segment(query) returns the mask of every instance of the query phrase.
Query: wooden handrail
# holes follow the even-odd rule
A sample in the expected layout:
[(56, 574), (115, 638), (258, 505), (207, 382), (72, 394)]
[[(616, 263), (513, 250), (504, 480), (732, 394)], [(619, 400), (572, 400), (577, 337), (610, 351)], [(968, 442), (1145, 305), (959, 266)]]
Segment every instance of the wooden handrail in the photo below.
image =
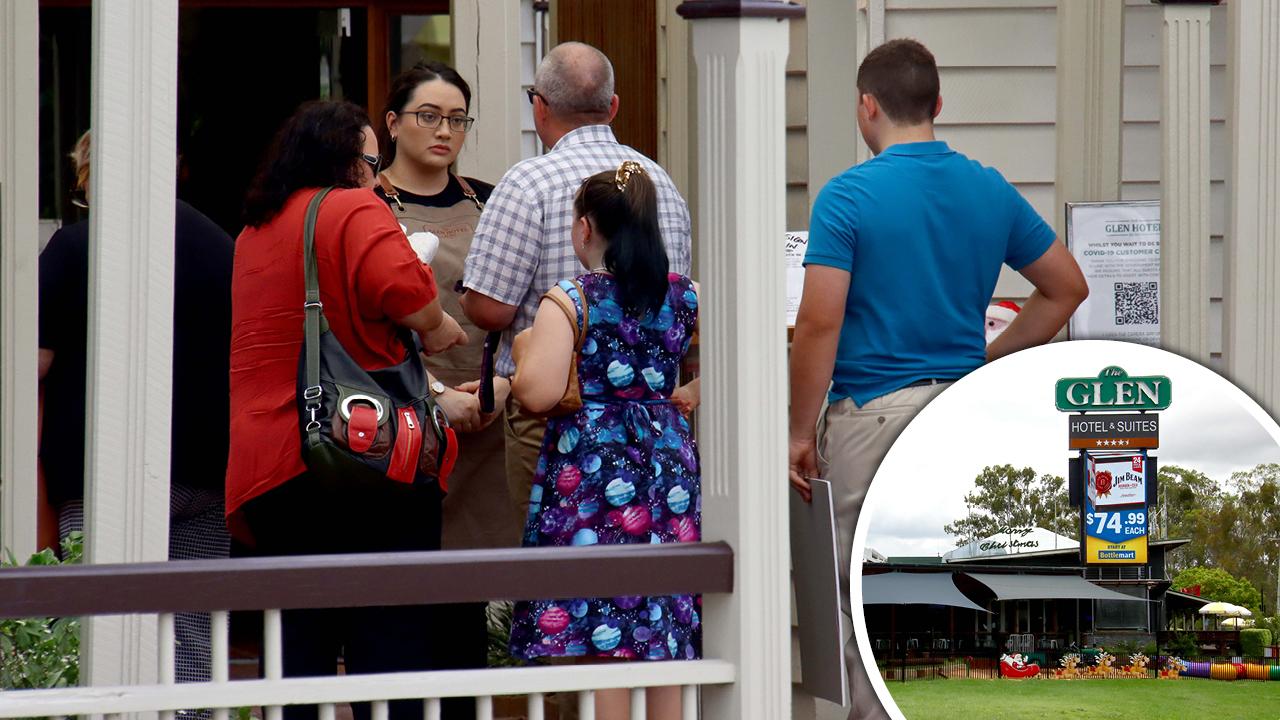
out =
[(496, 549), (257, 558), (12, 568), (0, 571), (0, 617), (75, 616), (196, 611), (385, 606), (495, 600), (732, 592), (734, 552), (725, 542), (685, 544)]

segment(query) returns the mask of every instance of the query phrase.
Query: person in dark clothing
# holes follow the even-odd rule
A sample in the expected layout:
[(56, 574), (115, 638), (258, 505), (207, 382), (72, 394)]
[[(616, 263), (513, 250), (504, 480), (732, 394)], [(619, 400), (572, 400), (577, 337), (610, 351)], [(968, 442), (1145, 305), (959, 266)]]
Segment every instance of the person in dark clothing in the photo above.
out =
[[(170, 560), (227, 557), (230, 544), (223, 513), (229, 426), (228, 377), (229, 371), (231, 275), (234, 246), (230, 236), (196, 209), (179, 200), (176, 205), (175, 226), (171, 463)], [(68, 225), (55, 233), (39, 258), (39, 346), (45, 422), (39, 450), (49, 501), (57, 510), (60, 537), (83, 529), (86, 474), (85, 447), (89, 261), (89, 220)], [(210, 622), (208, 614), (180, 613), (175, 618), (178, 682), (210, 680)], [(76, 153), (78, 182), (87, 187), (87, 133), (80, 143), (86, 150)]]

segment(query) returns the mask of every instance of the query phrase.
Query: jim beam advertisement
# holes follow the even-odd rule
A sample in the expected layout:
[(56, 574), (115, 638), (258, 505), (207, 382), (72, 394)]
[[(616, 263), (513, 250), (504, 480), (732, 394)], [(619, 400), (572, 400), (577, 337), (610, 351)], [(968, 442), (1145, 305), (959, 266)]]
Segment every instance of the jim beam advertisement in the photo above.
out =
[(1061, 378), (1056, 385), (1056, 406), (1060, 411), (1076, 413), (1068, 417), (1068, 441), (1070, 449), (1079, 451), (1072, 474), (1072, 499), (1080, 508), (1082, 562), (1088, 565), (1119, 565), (1148, 563), (1148, 517), (1156, 499), (1155, 480), (1156, 459), (1147, 452), (1159, 446), (1159, 410), (1167, 409), (1171, 401), (1171, 382), (1166, 376), (1130, 376), (1124, 369), (1111, 365), (1094, 377)]

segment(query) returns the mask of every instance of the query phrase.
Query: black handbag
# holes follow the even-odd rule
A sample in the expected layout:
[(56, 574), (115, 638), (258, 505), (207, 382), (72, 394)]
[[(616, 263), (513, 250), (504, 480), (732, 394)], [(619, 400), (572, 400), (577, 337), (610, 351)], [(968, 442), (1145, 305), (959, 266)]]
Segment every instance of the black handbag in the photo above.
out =
[(328, 326), (321, 303), (315, 249), (315, 227), (320, 205), (332, 188), (325, 188), (310, 201), (305, 217), (303, 254), (306, 295), (304, 306), (304, 343), (299, 365), (297, 392), (303, 460), (310, 472), (325, 478), (372, 481), (390, 480), (406, 483), (439, 483), (441, 490), (447, 492), (447, 479), (455, 463), (460, 446), (443, 410), (434, 401), (412, 331), (403, 330), (406, 358), (400, 364), (379, 370), (364, 370), (350, 357)]

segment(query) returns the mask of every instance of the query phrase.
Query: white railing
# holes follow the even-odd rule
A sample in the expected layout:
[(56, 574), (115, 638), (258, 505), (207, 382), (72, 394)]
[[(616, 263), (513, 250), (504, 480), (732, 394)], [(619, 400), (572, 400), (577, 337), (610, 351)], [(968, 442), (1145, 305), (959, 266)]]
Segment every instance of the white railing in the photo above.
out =
[[(493, 720), (495, 696), (527, 696), (527, 719), (542, 720), (545, 695), (576, 693), (581, 720), (595, 718), (594, 691), (630, 688), (632, 717), (644, 718), (646, 687), (681, 686), (684, 720), (699, 718), (699, 687), (734, 683), (738, 676), (736, 665), (722, 659), (592, 664), (286, 678), (283, 672), (282, 608), (402, 605), (532, 597), (581, 597), (688, 592), (728, 593), (732, 591), (733, 553), (723, 542), (656, 546), (484, 550), (16, 568), (0, 571), (0, 617), (57, 617), (127, 615), (155, 621), (159, 683), (0, 692), (0, 718), (80, 716), (109, 717), (140, 713), (172, 719), (179, 710), (212, 710), (215, 720), (226, 720), (238, 708), (264, 708), (264, 720), (280, 720), (285, 705), (319, 706), (321, 718), (334, 718), (337, 704), (371, 702), (374, 719), (385, 718), (390, 701), (420, 700), (427, 720), (440, 718), (442, 699), (475, 698), (477, 720)], [(211, 612), (211, 682), (176, 684), (174, 612)], [(230, 680), (229, 611), (263, 611), (262, 679)]]
[(264, 680), (228, 680), (228, 612), (213, 612), (213, 682), (174, 684), (174, 637), (172, 613), (158, 614), (162, 685), (76, 688), (0, 692), (0, 718), (80, 716), (111, 718), (127, 713), (161, 713), (161, 718), (172, 718), (177, 710), (212, 709), (215, 720), (228, 720), (231, 709), (264, 707), (266, 720), (280, 717), (284, 705), (318, 705), (321, 720), (334, 718), (337, 704), (370, 701), (375, 719), (387, 717), (388, 702), (395, 700), (422, 700), (424, 720), (439, 720), (442, 698), (475, 697), (477, 720), (492, 720), (494, 696), (527, 695), (527, 719), (542, 720), (545, 694), (577, 692), (580, 719), (594, 720), (594, 690), (630, 688), (632, 718), (644, 718), (646, 687), (681, 686), (684, 720), (698, 719), (697, 691), (700, 686), (735, 682), (735, 665), (722, 660), (672, 661), (501, 669), (412, 672), (327, 677), (283, 678), (281, 670), (281, 626), (279, 609), (264, 612)]

